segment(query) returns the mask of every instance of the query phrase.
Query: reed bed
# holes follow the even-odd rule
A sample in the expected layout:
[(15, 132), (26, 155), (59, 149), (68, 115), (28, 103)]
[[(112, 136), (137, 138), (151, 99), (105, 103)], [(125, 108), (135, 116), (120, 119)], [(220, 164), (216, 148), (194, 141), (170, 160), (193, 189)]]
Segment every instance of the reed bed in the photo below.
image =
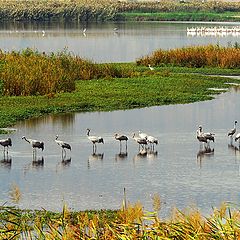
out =
[(147, 12), (151, 13), (156, 12), (195, 12), (199, 11), (206, 12), (206, 11), (222, 13), (223, 12), (239, 12), (240, 6), (240, 2), (235, 2), (207, 1), (205, 4), (200, 1), (194, 1), (183, 3), (178, 2), (180, 1), (159, 1), (161, 2), (154, 1), (150, 2), (148, 1), (142, 2), (124, 1), (104, 0), (100, 1), (94, 0), (70, 0), (66, 1), (60, 0), (52, 0), (48, 1), (38, 0), (23, 0), (19, 1), (15, 0), (0, 0), (0, 19), (3, 20), (18, 20), (16, 21), (37, 20), (46, 21), (53, 20), (84, 21), (100, 21), (117, 20), (125, 18), (120, 13), (133, 12)]
[(87, 60), (85, 60), (77, 56), (73, 56), (65, 51), (56, 54), (52, 53), (50, 54), (40, 53), (30, 49), (26, 49), (20, 52), (14, 52), (14, 51), (6, 53), (2, 51), (0, 53), (0, 77), (1, 81), (0, 88), (3, 95), (10, 96), (48, 95), (50, 96), (56, 93), (67, 92), (71, 92), (75, 90), (75, 80), (86, 80), (103, 78), (122, 77), (130, 76), (132, 73), (132, 69), (122, 68), (113, 64), (95, 64)]
[(63, 239), (148, 239), (198, 239), (202, 240), (209, 239), (216, 239), (231, 240), (240, 238), (240, 210), (232, 207), (225, 203), (221, 205), (219, 209), (215, 208), (209, 216), (205, 217), (196, 209), (189, 209), (182, 211), (174, 209), (172, 215), (166, 219), (161, 219), (156, 212), (145, 212), (140, 202), (132, 205), (130, 204), (125, 208), (113, 211), (102, 210), (98, 211), (70, 212), (65, 205), (61, 213), (55, 213), (44, 210), (40, 211), (31, 211), (23, 210), (13, 207), (8, 207), (2, 206), (0, 210), (0, 239), (44, 239), (48, 240)]
[(240, 50), (239, 46), (235, 46), (221, 47), (217, 45), (208, 45), (206, 46), (199, 46), (179, 48), (170, 50), (162, 50), (162, 49), (155, 51), (151, 54), (147, 56), (141, 58), (136, 61), (137, 65), (146, 65), (151, 64), (155, 66), (166, 65), (178, 66), (185, 67), (205, 67), (232, 68), (240, 68)]

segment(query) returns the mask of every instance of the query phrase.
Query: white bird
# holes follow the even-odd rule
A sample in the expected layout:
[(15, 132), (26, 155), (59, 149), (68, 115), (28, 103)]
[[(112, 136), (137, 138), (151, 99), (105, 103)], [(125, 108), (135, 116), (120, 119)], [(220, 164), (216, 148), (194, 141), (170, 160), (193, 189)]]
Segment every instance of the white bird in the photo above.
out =
[(104, 141), (102, 137), (98, 136), (90, 136), (90, 129), (87, 128), (87, 134), (88, 138), (93, 144), (93, 151), (95, 147), (95, 151), (96, 149), (96, 143), (103, 143), (104, 145)]
[(139, 148), (141, 145), (143, 149), (144, 145), (147, 145), (147, 141), (146, 138), (142, 138), (139, 136), (138, 138), (135, 134), (134, 132), (133, 137), (133, 139), (139, 144)]
[(238, 133), (235, 137), (235, 142), (239, 141), (239, 146), (240, 144), (240, 133)]
[(147, 141), (150, 145), (153, 149), (154, 148), (154, 144), (158, 145), (156, 144), (158, 144), (158, 139), (152, 136), (147, 136)]
[(43, 152), (44, 148), (44, 142), (38, 140), (30, 139), (29, 139), (24, 136), (21, 138), (23, 139), (29, 143), (30, 144), (31, 144), (33, 151), (33, 157), (36, 153), (36, 148), (42, 149)]
[(199, 142), (202, 142), (207, 143), (207, 139), (206, 138), (203, 134), (202, 130), (202, 126), (199, 126), (198, 130), (196, 132), (196, 136)]
[(201, 132), (202, 136), (203, 136), (207, 139), (205, 140), (213, 141), (213, 143), (215, 139), (214, 136), (216, 134), (212, 133), (209, 132), (205, 133), (202, 131), (202, 127), (202, 126), (200, 126), (199, 129), (201, 129)]
[(120, 142), (120, 146), (121, 148), (121, 143), (122, 141), (126, 141), (126, 147), (127, 149), (127, 145), (128, 137), (124, 135), (119, 135), (117, 132), (114, 136), (116, 140), (118, 140)]
[(154, 69), (149, 63), (148, 65), (149, 68), (152, 72)]
[(146, 139), (147, 141), (148, 135), (147, 134), (140, 131), (139, 132), (139, 137), (143, 139)]
[(232, 139), (233, 136), (236, 132), (236, 127), (237, 121), (235, 120), (233, 129), (231, 129), (228, 133), (228, 137), (229, 135)]
[(63, 141), (59, 140), (58, 141), (58, 137), (60, 136), (56, 135), (55, 141), (62, 149), (62, 155), (63, 157), (63, 153), (64, 151), (64, 156), (66, 156), (66, 150), (64, 149), (69, 149), (71, 152), (71, 148), (70, 144), (67, 143)]
[(7, 153), (8, 155), (8, 150), (9, 146), (12, 146), (12, 143), (11, 138), (6, 138), (8, 139), (1, 139), (0, 142), (0, 146), (1, 144), (4, 148), (4, 155), (6, 150), (5, 148), (7, 148)]

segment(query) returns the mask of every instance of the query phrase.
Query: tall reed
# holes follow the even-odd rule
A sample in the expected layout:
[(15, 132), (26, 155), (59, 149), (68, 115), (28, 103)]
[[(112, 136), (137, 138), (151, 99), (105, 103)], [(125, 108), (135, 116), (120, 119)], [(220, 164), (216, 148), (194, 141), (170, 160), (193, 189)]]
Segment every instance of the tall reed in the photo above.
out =
[(61, 92), (71, 92), (75, 90), (75, 80), (86, 80), (103, 78), (124, 77), (130, 76), (134, 73), (132, 68), (111, 64), (95, 64), (89, 61), (73, 55), (65, 51), (58, 53), (45, 54), (31, 49), (27, 49), (17, 52), (14, 51), (6, 53), (0, 50), (0, 90), (3, 95), (12, 96), (43, 95), (53, 94)]
[(139, 2), (135, 1), (123, 1), (103, 0), (99, 1), (95, 0), (70, 0), (66, 1), (60, 0), (51, 0), (47, 1), (37, 0), (23, 0), (19, 1), (15, 0), (0, 0), (0, 20), (15, 20), (19, 21), (34, 20), (42, 21), (57, 20), (80, 21), (100, 21), (117, 20), (119, 17), (118, 13), (129, 12), (170, 12), (183, 11), (187, 12), (206, 11), (223, 12), (227, 11), (238, 12), (240, 8), (240, 2), (209, 1), (202, 3), (202, 1), (188, 1), (185, 3), (181, 3), (178, 1), (143, 1)]
[(240, 238), (240, 212), (238, 208), (234, 208), (226, 203), (222, 204), (219, 209), (215, 208), (213, 212), (206, 217), (201, 214), (199, 210), (190, 208), (183, 211), (175, 209), (170, 217), (164, 220), (159, 218), (155, 212), (149, 212), (143, 211), (143, 206), (139, 203), (134, 204), (128, 204), (127, 208), (110, 212), (105, 210), (80, 212), (70, 212), (68, 208), (64, 205), (62, 213), (54, 213), (46, 211), (23, 211), (13, 207), (6, 207), (2, 206), (0, 209), (0, 239), (44, 239), (48, 240), (63, 239), (153, 239), (181, 239), (179, 240), (194, 239), (204, 240), (213, 239), (234, 240)]
[(217, 45), (208, 45), (206, 46), (202, 46), (186, 47), (169, 50), (162, 50), (162, 49), (154, 51), (153, 53), (147, 56), (140, 58), (135, 62), (139, 65), (146, 65), (151, 64), (156, 66), (161, 65), (186, 66), (184, 67), (204, 67), (208, 66), (208, 67), (231, 68), (240, 68), (240, 47), (234, 47), (230, 46), (226, 47), (221, 47)]

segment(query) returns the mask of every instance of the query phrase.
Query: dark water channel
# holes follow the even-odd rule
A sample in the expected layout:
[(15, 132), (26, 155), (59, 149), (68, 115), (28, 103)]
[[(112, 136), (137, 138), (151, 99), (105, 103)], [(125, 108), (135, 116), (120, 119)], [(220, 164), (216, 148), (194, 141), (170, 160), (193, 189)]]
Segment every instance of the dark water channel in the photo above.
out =
[[(8, 156), (11, 162), (4, 161), (2, 152), (0, 166), (0, 204), (6, 202), (11, 205), (10, 192), (14, 183), (19, 187), (21, 194), (20, 200), (17, 205), (23, 208), (44, 208), (52, 210), (61, 210), (64, 202), (72, 209), (81, 209), (120, 208), (123, 197), (123, 188), (126, 187), (127, 199), (132, 203), (140, 200), (147, 210), (152, 210), (152, 194), (159, 194), (163, 203), (161, 213), (165, 216), (174, 205), (181, 209), (187, 206), (196, 205), (205, 213), (211, 212), (211, 206), (218, 206), (223, 201), (230, 201), (236, 203), (240, 202), (240, 152), (238, 144), (231, 145), (226, 133), (232, 128), (235, 119), (240, 122), (240, 95), (236, 87), (229, 92), (220, 94), (214, 100), (190, 104), (164, 106), (122, 111), (85, 113), (52, 115), (41, 118), (24, 121), (15, 126), (17, 131), (11, 134), (13, 145)], [(206, 131), (213, 131), (216, 135), (216, 142), (210, 146), (215, 150), (209, 154), (199, 153), (200, 147), (195, 135), (196, 129), (200, 123)], [(138, 146), (131, 137), (140, 130), (158, 138), (160, 142), (153, 151), (149, 151), (145, 154), (139, 154)], [(20, 138), (24, 135), (29, 138), (42, 140), (46, 143), (44, 152), (39, 151), (37, 158), (45, 161), (33, 162), (31, 146)], [(102, 135), (106, 144), (98, 146), (95, 155), (92, 151), (92, 145), (87, 138), (85, 129), (90, 127), (93, 135)], [(67, 154), (65, 161), (62, 161), (61, 150), (54, 141), (56, 133), (62, 139), (72, 144), (72, 152)], [(120, 155), (119, 143), (112, 136), (117, 132), (122, 132), (130, 137), (127, 153), (123, 147)]]

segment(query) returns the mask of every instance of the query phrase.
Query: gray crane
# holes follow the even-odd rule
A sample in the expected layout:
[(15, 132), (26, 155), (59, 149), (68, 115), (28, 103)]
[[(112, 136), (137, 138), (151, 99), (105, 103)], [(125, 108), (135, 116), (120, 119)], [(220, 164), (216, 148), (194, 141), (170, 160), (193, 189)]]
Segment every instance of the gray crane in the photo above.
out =
[(90, 136), (90, 130), (91, 129), (87, 128), (87, 134), (88, 138), (93, 144), (93, 151), (96, 151), (96, 143), (103, 143), (104, 145), (104, 141), (102, 137), (98, 136)]
[(71, 152), (71, 148), (70, 144), (67, 143), (61, 140), (58, 140), (59, 136), (57, 134), (55, 140), (55, 141), (62, 149), (62, 157), (65, 157), (66, 155), (66, 150), (64, 149), (69, 149)]
[(31, 144), (33, 151), (33, 157), (36, 156), (36, 150), (37, 148), (42, 149), (43, 152), (44, 148), (44, 142), (37, 140), (27, 138), (24, 136), (21, 138), (26, 141), (30, 144)]
[(0, 146), (1, 144), (4, 148), (4, 152), (3, 150), (4, 154), (4, 156), (7, 148), (7, 156), (8, 154), (8, 150), (9, 146), (12, 146), (12, 142), (11, 138), (6, 138), (8, 139), (1, 139), (0, 142)]

